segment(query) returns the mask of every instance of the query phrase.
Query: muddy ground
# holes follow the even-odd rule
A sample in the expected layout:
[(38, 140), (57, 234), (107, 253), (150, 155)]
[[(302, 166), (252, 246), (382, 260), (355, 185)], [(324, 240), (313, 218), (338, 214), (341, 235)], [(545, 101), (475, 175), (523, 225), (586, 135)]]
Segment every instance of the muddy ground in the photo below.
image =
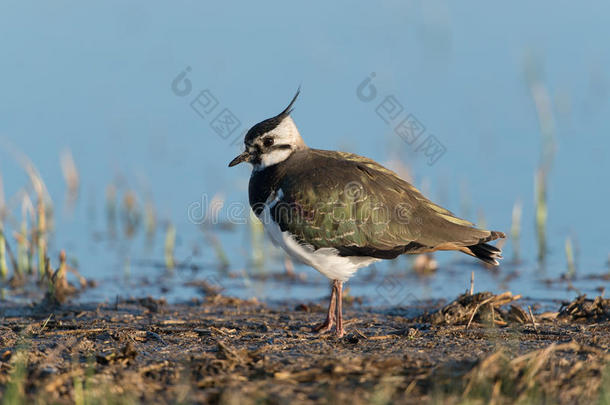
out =
[(297, 303), (269, 306), (253, 301), (238, 300), (219, 295), (181, 305), (171, 305), (150, 298), (98, 304), (20, 305), (0, 301), (0, 390), (4, 403), (34, 402), (73, 403), (220, 403), (231, 404), (268, 403), (281, 404), (304, 403), (515, 403), (610, 403), (610, 300), (579, 300), (552, 313), (532, 314), (510, 295), (466, 294), (447, 306), (431, 305), (426, 314), (409, 319), (409, 308), (374, 309), (345, 304), (346, 337), (310, 333), (310, 327), (324, 318), (324, 303)]

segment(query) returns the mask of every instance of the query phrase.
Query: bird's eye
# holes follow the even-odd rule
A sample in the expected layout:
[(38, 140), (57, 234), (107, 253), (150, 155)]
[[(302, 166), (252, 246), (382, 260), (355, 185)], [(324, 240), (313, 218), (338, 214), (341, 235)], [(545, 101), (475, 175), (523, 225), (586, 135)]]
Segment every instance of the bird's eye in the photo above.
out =
[(269, 147), (273, 145), (274, 143), (274, 139), (272, 138), (266, 138), (263, 140), (263, 144), (265, 147)]

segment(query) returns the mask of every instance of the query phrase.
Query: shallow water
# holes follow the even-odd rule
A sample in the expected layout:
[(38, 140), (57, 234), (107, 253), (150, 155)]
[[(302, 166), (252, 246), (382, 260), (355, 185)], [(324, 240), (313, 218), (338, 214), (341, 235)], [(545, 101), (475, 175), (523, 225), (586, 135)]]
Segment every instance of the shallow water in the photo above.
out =
[[(76, 239), (60, 230), (52, 245), (64, 245), (69, 253), (68, 258), (84, 277), (96, 281), (96, 286), (88, 289), (75, 299), (83, 302), (113, 302), (118, 299), (149, 296), (166, 298), (169, 302), (184, 302), (207, 294), (196, 283), (204, 282), (206, 286), (225, 295), (248, 299), (254, 297), (269, 304), (291, 302), (314, 302), (325, 299), (329, 293), (329, 284), (326, 278), (311, 268), (294, 262), (294, 273), (287, 274), (285, 267), (285, 256), (267, 240), (263, 241), (264, 262), (254, 266), (251, 256), (248, 225), (236, 226), (232, 230), (206, 231), (217, 235), (229, 257), (229, 267), (222, 267), (200, 228), (192, 225), (190, 232), (180, 231), (175, 252), (176, 268), (170, 270), (165, 267), (162, 229), (157, 231), (153, 240), (147, 238), (141, 229), (132, 239), (125, 239), (119, 226), (113, 238), (106, 238), (104, 231), (91, 232), (95, 227), (73, 231), (84, 236)], [(380, 309), (411, 305), (432, 300), (449, 300), (470, 288), (470, 272), (474, 272), (474, 286), (476, 291), (491, 291), (497, 293), (508, 290), (523, 296), (525, 301), (539, 305), (542, 310), (557, 308), (559, 302), (571, 299), (583, 293), (591, 296), (600, 294), (608, 284), (607, 274), (601, 265), (597, 271), (580, 272), (570, 281), (560, 278), (566, 272), (560, 260), (543, 268), (525, 261), (516, 264), (507, 258), (496, 272), (485, 267), (466, 255), (450, 252), (440, 252), (435, 255), (440, 268), (432, 274), (418, 275), (413, 269), (413, 256), (404, 256), (392, 261), (384, 261), (360, 270), (347, 284), (346, 294), (357, 298), (360, 304)], [(8, 296), (16, 301), (34, 299), (29, 288), (27, 294), (9, 290)], [(81, 227), (87, 221), (82, 221), (74, 226)]]

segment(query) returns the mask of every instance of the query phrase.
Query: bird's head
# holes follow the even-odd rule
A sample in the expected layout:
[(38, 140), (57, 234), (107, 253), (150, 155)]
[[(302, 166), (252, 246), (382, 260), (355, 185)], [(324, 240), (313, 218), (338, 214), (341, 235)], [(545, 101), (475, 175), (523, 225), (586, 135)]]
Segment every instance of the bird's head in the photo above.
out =
[(245, 146), (245, 151), (236, 157), (229, 164), (229, 168), (243, 162), (247, 162), (253, 165), (254, 170), (261, 170), (267, 167), (272, 166), (285, 160), (296, 150), (307, 148), (294, 122), (290, 116), (293, 106), (300, 92), (299, 88), (289, 104), (282, 112), (275, 116), (258, 123), (248, 130), (244, 140)]

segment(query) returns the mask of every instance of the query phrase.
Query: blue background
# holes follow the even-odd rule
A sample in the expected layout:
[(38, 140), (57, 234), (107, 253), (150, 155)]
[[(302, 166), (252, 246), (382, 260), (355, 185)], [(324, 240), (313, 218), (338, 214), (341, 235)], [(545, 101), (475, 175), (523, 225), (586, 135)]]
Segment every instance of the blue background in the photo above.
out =
[[(223, 192), (227, 202), (245, 202), (249, 167), (227, 169), (227, 164), (242, 147), (231, 142), (240, 131), (282, 110), (300, 84), (303, 88), (293, 115), (305, 141), (313, 148), (349, 150), (385, 163), (398, 157), (427, 196), (476, 222), (482, 213), (490, 228), (509, 231), (514, 202), (523, 201), (523, 255), (535, 269), (534, 176), (542, 155), (541, 129), (527, 73), (531, 71), (550, 99), (556, 150), (548, 186), (550, 263), (560, 272), (565, 271), (564, 241), (569, 235), (576, 243), (579, 265), (585, 272), (602, 270), (608, 257), (609, 146), (610, 36), (610, 3), (554, 1), (497, 3), (428, 1), (266, 3), (191, 2), (47, 2), (3, 1), (0, 7), (0, 169), (7, 198), (16, 194), (28, 181), (15, 158), (15, 150), (25, 154), (38, 167), (55, 202), (60, 205), (65, 188), (59, 164), (60, 151), (71, 149), (82, 179), (80, 204), (70, 216), (58, 208), (57, 241), (52, 248), (77, 245), (83, 230), (80, 224), (89, 211), (102, 218), (105, 186), (114, 181), (153, 199), (161, 219), (176, 222), (180, 236), (192, 232), (186, 208), (204, 196)], [(387, 95), (392, 95), (446, 147), (446, 154), (432, 166), (375, 114), (376, 105)], [(210, 127), (211, 117), (201, 119), (188, 104), (202, 89), (207, 89), (242, 122), (229, 141), (220, 137)], [(366, 104), (356, 96), (356, 87), (374, 71), (378, 99)], [(171, 83), (188, 65), (193, 89), (189, 96), (179, 97), (172, 92)], [(244, 239), (240, 235), (225, 242), (232, 256)], [(109, 272), (91, 262), (90, 274)], [(80, 260), (86, 264), (87, 252), (80, 252)]]

